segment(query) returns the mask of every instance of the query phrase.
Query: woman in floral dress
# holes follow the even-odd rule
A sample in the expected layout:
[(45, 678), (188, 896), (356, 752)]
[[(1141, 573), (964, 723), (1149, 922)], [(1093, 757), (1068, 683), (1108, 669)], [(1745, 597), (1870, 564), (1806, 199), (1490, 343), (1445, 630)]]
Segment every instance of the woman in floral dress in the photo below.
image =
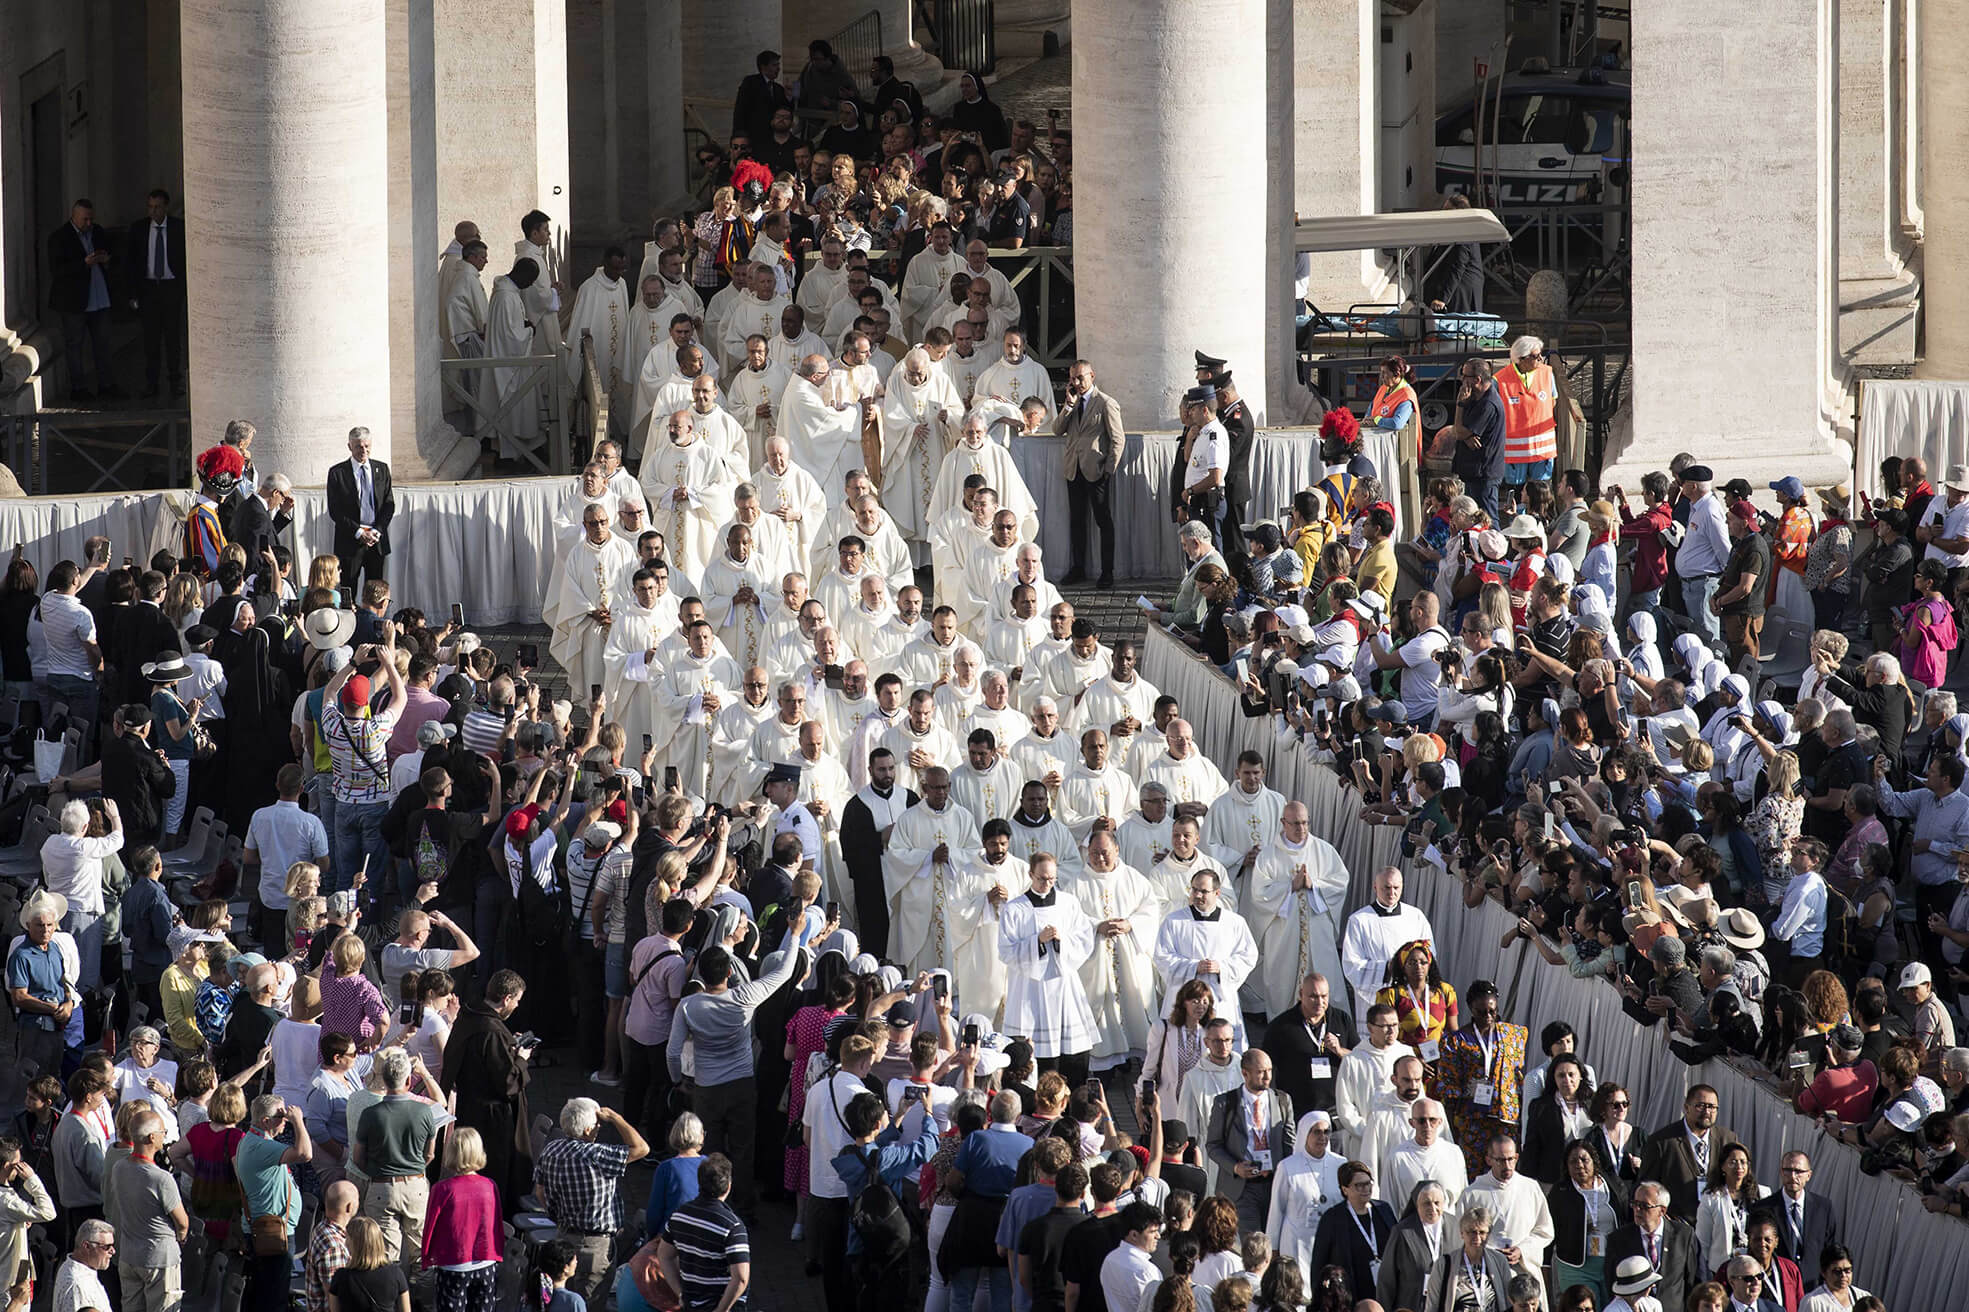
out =
[[(788, 1022), (785, 1055), (791, 1063), (791, 1077), (788, 1088), (788, 1125), (801, 1125), (805, 1099), (807, 1067), (812, 1056), (824, 1050), (826, 1031), (831, 1022), (843, 1015), (856, 996), (856, 982), (854, 977), (843, 972), (828, 977), (820, 993), (820, 1001), (799, 1008)], [(809, 1169), (807, 1150), (803, 1147), (789, 1147), (785, 1154), (783, 1181), (785, 1188), (803, 1197), (807, 1192)]]

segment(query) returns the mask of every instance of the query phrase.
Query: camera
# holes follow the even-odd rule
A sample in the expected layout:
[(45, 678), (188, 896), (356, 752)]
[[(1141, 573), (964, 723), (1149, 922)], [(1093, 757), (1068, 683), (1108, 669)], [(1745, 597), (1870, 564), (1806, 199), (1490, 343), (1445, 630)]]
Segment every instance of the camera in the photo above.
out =
[(961, 1038), (963, 1044), (968, 1047), (976, 1047), (980, 1041), (980, 1034), (978, 1025), (974, 1022), (968, 1022), (963, 1026)]

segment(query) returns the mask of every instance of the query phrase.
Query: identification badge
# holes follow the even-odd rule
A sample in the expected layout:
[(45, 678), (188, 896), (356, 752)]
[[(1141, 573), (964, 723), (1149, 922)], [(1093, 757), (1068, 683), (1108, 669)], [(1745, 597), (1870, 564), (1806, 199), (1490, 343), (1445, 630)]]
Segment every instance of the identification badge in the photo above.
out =
[(1371, 1279), (1372, 1283), (1378, 1285), (1378, 1281), (1379, 1273), (1382, 1265), (1381, 1260), (1377, 1259), (1370, 1262), (1370, 1267)]
[(1437, 1040), (1424, 1040), (1418, 1047), (1419, 1054), (1424, 1062), (1435, 1062), (1440, 1057), (1440, 1046)]
[(1472, 1102), (1479, 1107), (1488, 1107), (1492, 1105), (1495, 1099), (1495, 1088), (1490, 1082), (1477, 1082), (1472, 1089)]
[(1317, 1079), (1331, 1078), (1333, 1073), (1330, 1059), (1326, 1057), (1311, 1058), (1309, 1065), (1309, 1072), (1311, 1077)]
[(1598, 1234), (1589, 1235), (1587, 1255), (1590, 1259), (1603, 1256), (1604, 1249), (1602, 1239)]
[(1250, 1163), (1260, 1172), (1269, 1173), (1272, 1169), (1272, 1154), (1270, 1148), (1260, 1148), (1253, 1151)]

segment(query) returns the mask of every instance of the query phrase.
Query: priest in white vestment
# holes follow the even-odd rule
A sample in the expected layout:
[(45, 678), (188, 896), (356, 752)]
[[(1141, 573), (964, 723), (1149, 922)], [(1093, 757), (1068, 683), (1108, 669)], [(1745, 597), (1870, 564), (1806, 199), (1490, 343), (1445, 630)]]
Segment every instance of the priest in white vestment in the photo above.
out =
[(485, 246), (478, 226), (470, 220), (462, 220), (455, 225), (453, 238), (441, 251), (436, 271), (438, 292), (441, 301), (450, 291), (453, 281), (460, 273), (464, 256), (471, 245)]
[(1007, 328), (1002, 335), (1002, 349), (999, 360), (981, 372), (977, 380), (973, 404), (979, 396), (990, 396), (1019, 407), (1028, 397), (1038, 397), (1045, 405), (1045, 422), (1049, 424), (1057, 414), (1051, 380), (1044, 367), (1026, 354), (1025, 334), (1017, 328)]
[(822, 322), (833, 297), (846, 283), (845, 245), (836, 236), (828, 235), (821, 240), (819, 261), (808, 266), (793, 300), (806, 312), (809, 321)]
[(1005, 448), (987, 440), (985, 420), (974, 410), (963, 419), (958, 442), (945, 457), (935, 483), (930, 508), (930, 522), (934, 526), (946, 512), (963, 503), (964, 480), (972, 474), (981, 475), (997, 494), (997, 504), (1018, 515), (1021, 540), (1036, 541), (1040, 530), (1036, 503)]
[(1107, 734), (1101, 728), (1089, 727), (1080, 733), (1081, 761), (1067, 775), (1060, 786), (1058, 809), (1062, 818), (1078, 840), (1084, 844), (1091, 840), (1096, 822), (1105, 820), (1109, 829), (1118, 830), (1124, 818), (1136, 810), (1139, 804), (1138, 790), (1133, 780), (1115, 766), (1110, 759)]
[(827, 342), (808, 327), (808, 318), (801, 306), (789, 304), (782, 310), (778, 332), (771, 335), (767, 344), (768, 361), (789, 371), (802, 359), (811, 354), (829, 354)]
[(1051, 795), (1059, 789), (1079, 758), (1077, 738), (1060, 727), (1061, 718), (1057, 705), (1049, 698), (1041, 697), (1034, 705), (1029, 717), (1032, 728), (1014, 747), (1014, 754), (1030, 780), (1043, 782)]
[(1426, 1097), (1421, 1060), (1407, 1055), (1394, 1064), (1392, 1088), (1376, 1095), (1367, 1106), (1354, 1156), (1370, 1167), (1377, 1182), (1385, 1176), (1388, 1157), (1397, 1146), (1412, 1141), (1414, 1131), (1411, 1122), (1415, 1107)]
[(645, 735), (661, 754), (675, 730), (656, 694), (663, 672), (655, 657), (659, 644), (676, 626), (675, 602), (664, 593), (666, 581), (650, 570), (638, 569), (632, 577), (631, 595), (614, 609), (603, 656), (606, 675), (603, 681), (610, 721), (622, 724), (628, 743), (640, 750), (640, 741)]
[(607, 508), (594, 504), (583, 511), (583, 537), (569, 548), (562, 560), (556, 588), (551, 591), (545, 617), (553, 630), (549, 649), (577, 691), (607, 681), (604, 655), (615, 607), (631, 598), (637, 559), (633, 543), (610, 530)]
[(680, 246), (658, 247), (654, 242), (645, 244), (644, 260), (638, 275), (638, 283), (654, 275), (660, 280), (663, 298), (678, 300), (689, 314), (701, 322), (706, 314), (706, 306), (700, 294), (684, 277), (684, 254)]
[(987, 366), (998, 358), (1002, 334), (1017, 325), (1017, 316), (1002, 314), (991, 306), (991, 285), (971, 279), (969, 273), (962, 272), (952, 277), (952, 299), (940, 307), (930, 316), (929, 324), (953, 332), (959, 322), (967, 323), (974, 338), (980, 345), (989, 344), (989, 350), (980, 353), (991, 357), (979, 363)]
[[(845, 751), (845, 759), (850, 779), (859, 789), (869, 787), (868, 757), (878, 748), (886, 749), (889, 732), (906, 718), (906, 708), (899, 682), (887, 674), (876, 680), (873, 695), (874, 705), (866, 714), (849, 738)], [(906, 764), (898, 759), (895, 763), (896, 776), (900, 777)]]
[(952, 348), (938, 363), (967, 408), (975, 402), (977, 378), (992, 361), (989, 356), (976, 350), (972, 329), (967, 320), (960, 320), (948, 329), (953, 338)]
[(869, 566), (865, 544), (859, 536), (851, 533), (842, 538), (833, 554), (833, 562), (825, 571), (817, 575), (813, 584), (813, 594), (829, 615), (845, 615), (858, 605), (864, 579), (874, 577), (883, 589), (887, 589), (887, 579)]
[[(537, 446), (540, 433), (539, 378), (531, 366), (511, 366), (478, 372), (481, 414), (490, 416), (489, 429), (498, 434), (500, 458), (517, 459)], [(529, 260), (517, 260), (510, 272), (495, 279), (488, 309), (485, 356), (497, 359), (526, 357), (547, 353), (544, 341), (536, 347), (536, 325), (530, 320), (526, 294), (539, 278), (539, 267)]]
[(525, 289), (528, 316), (533, 322), (536, 340), (548, 351), (557, 353), (564, 340), (561, 316), (565, 309), (564, 298), (566, 290), (562, 260), (562, 245), (555, 241), (550, 218), (536, 209), (523, 218), (524, 236), (514, 244), (516, 259), (532, 260), (539, 272), (538, 280)]
[(896, 756), (902, 783), (921, 794), (925, 793), (928, 773), (933, 770), (943, 771), (946, 789), (949, 782), (946, 766), (959, 758), (959, 748), (954, 738), (935, 718), (933, 693), (926, 687), (920, 687), (909, 694), (906, 713), (892, 725), (880, 745), (887, 747)]
[(1035, 1057), (1056, 1063), (1072, 1087), (1082, 1082), (1098, 1032), (1080, 972), (1095, 952), (1094, 924), (1073, 894), (1058, 888), (1060, 873), (1052, 855), (1043, 852), (1028, 861), (1028, 889), (998, 905), (997, 953), (1007, 973), (1002, 1029), (1031, 1039)]
[(1397, 951), (1408, 943), (1420, 941), (1430, 944), (1433, 953), (1435, 941), (1429, 919), (1419, 908), (1402, 903), (1403, 874), (1392, 865), (1377, 871), (1373, 878), (1374, 902), (1356, 911), (1346, 922), (1342, 944), (1343, 974), (1352, 993), (1356, 1015), (1385, 984), (1389, 963)]
[(810, 559), (811, 572), (817, 575), (824, 572), (834, 563), (840, 538), (851, 534), (861, 536), (856, 517), (858, 508), (863, 499), (877, 494), (875, 484), (868, 474), (858, 467), (850, 467), (837, 484), (824, 488), (830, 500), (829, 506), (815, 534)]
[[(1219, 1007), (1216, 1014), (1203, 1026), (1204, 1053), (1183, 1080), (1181, 1092), (1182, 1119), (1190, 1126), (1200, 1142), (1208, 1130), (1212, 1104), (1218, 1095), (1243, 1086), (1241, 1064), (1243, 1052), (1232, 1022)], [(1200, 1152), (1208, 1190), (1217, 1192), (1219, 1168), (1214, 1158), (1206, 1152)]]
[(991, 742), (977, 740), (964, 742), (965, 760), (950, 771), (952, 795), (982, 825), (995, 819), (1008, 821), (1018, 808), (1023, 776), (1008, 755), (998, 749), (994, 738)]
[(1011, 577), (1000, 582), (991, 598), (990, 613), (995, 619), (1012, 617), (1011, 592), (1021, 583), (1031, 586), (1034, 592), (1035, 611), (1043, 614), (1063, 600), (1057, 587), (1045, 578), (1043, 549), (1036, 542), (1026, 541), (1021, 543), (1015, 555), (1015, 571)]
[(886, 283), (878, 279), (871, 280), (861, 292), (853, 289), (853, 280), (857, 271), (851, 269), (849, 282), (831, 304), (825, 322), (814, 325), (827, 342), (841, 342), (854, 327), (855, 321), (876, 308), (885, 309), (891, 314), (891, 323), (901, 323), (903, 318), (898, 301)]
[(746, 358), (746, 338), (754, 334), (775, 337), (780, 333), (782, 313), (790, 306), (790, 300), (776, 291), (776, 276), (772, 268), (759, 264), (744, 266), (748, 290), (736, 298), (721, 323), (716, 353), (722, 370), (728, 373), (740, 367)]
[(620, 500), (611, 490), (605, 466), (597, 460), (589, 463), (562, 496), (553, 518), (554, 547), (557, 554), (564, 554), (584, 535), (583, 516), (587, 507), (598, 505), (611, 514)]
[(1029, 719), (1010, 704), (1008, 680), (1001, 670), (987, 669), (978, 677), (983, 696), (956, 731), (960, 741), (968, 741), (969, 735), (980, 727), (990, 731), (1001, 755), (1009, 755), (1009, 750), (1029, 731)]
[(955, 654), (949, 679), (932, 690), (935, 712), (940, 723), (957, 739), (959, 728), (982, 702), (983, 691), (980, 679), (982, 667), (982, 653), (969, 644), (961, 644)]
[(1020, 546), (1018, 518), (1011, 509), (1001, 508), (994, 512), (990, 536), (984, 544), (973, 548), (965, 559), (962, 586), (954, 587), (943, 597), (957, 612), (959, 627), (970, 636), (982, 638), (991, 610), (991, 600), (1000, 586), (1012, 578), (1016, 571), (1016, 556)]
[(649, 352), (637, 379), (631, 405), (629, 438), (632, 451), (639, 453), (658, 443), (648, 441), (648, 428), (660, 424), (661, 418), (678, 409), (690, 409), (693, 404), (693, 384), (697, 378), (708, 374), (706, 350), (693, 342), (679, 347), (672, 356), (667, 348), (660, 347)]
[(1426, 1096), (1411, 1106), (1411, 1140), (1396, 1145), (1385, 1157), (1382, 1171), (1375, 1176), (1376, 1195), (1394, 1207), (1405, 1207), (1415, 1187), (1424, 1180), (1434, 1180), (1445, 1189), (1447, 1208), (1453, 1213), (1468, 1182), (1465, 1156), (1449, 1137), (1443, 1105)]
[(1241, 1052), (1246, 1046), (1239, 989), (1258, 966), (1258, 949), (1243, 919), (1222, 904), (1220, 878), (1213, 872), (1199, 872), (1191, 882), (1188, 900), (1165, 917), (1157, 936), (1153, 957), (1162, 987), (1162, 1000), (1156, 1009), (1161, 1013), (1177, 988), (1192, 978), (1201, 979), (1211, 986), (1218, 1013), (1232, 1021), (1236, 1046)]
[(1168, 850), (1142, 870), (1174, 906), (1187, 899), (1198, 874), (1207, 872), (1218, 880), (1221, 900), (1230, 913), (1238, 910), (1239, 894), (1236, 886), (1222, 866), (1202, 848), (1200, 840), (1201, 825), (1198, 819), (1188, 813), (1172, 818), (1168, 830)]
[(754, 761), (751, 741), (756, 730), (775, 716), (777, 706), (769, 695), (770, 681), (765, 670), (757, 665), (743, 670), (737, 698), (721, 706), (709, 729), (709, 770), (706, 800), (732, 807), (756, 795), (767, 763)]
[(1077, 874), (1082, 866), (1080, 847), (1070, 830), (1051, 810), (1049, 789), (1042, 782), (1029, 779), (1022, 785), (1019, 808), (1011, 818), (1014, 853), (1029, 861), (1040, 853), (1050, 853), (1059, 861), (1062, 871), (1068, 874)]
[(1139, 789), (1139, 809), (1123, 819), (1117, 834), (1123, 861), (1152, 879), (1152, 872), (1171, 848), (1173, 820), (1165, 789), (1159, 784), (1153, 784)]
[(725, 551), (705, 567), (700, 587), (708, 618), (727, 648), (743, 667), (758, 662), (766, 631), (765, 598), (774, 595), (775, 577), (755, 554), (751, 528), (734, 522), (725, 534)]
[[(628, 258), (620, 246), (609, 246), (602, 264), (577, 290), (567, 328), (568, 351), (566, 365), (570, 385), (579, 387), (584, 369), (581, 345), (585, 335), (592, 343), (598, 381), (611, 400), (612, 416), (629, 400), (629, 390), (637, 375), (626, 372), (625, 365), (631, 350), (627, 335), (631, 305), (629, 289), (624, 277)], [(613, 419), (613, 426), (627, 429), (620, 416)]]
[(939, 607), (932, 616), (929, 631), (905, 646), (897, 662), (897, 670), (911, 686), (927, 689), (949, 679), (956, 652), (968, 642), (958, 631), (954, 614), (948, 607)]
[(667, 437), (662, 443), (651, 442), (643, 461), (639, 481), (652, 509), (652, 526), (663, 533), (671, 562), (690, 578), (700, 580), (718, 546), (716, 529), (731, 516), (731, 494), (736, 482), (719, 451), (699, 438), (691, 411), (682, 409), (669, 413), (666, 423)]
[(453, 265), (456, 271), (447, 276), (441, 270), (440, 323), (446, 356), (450, 358), (479, 358), (484, 356), (489, 303), (482, 273), (487, 263), (487, 248), (482, 241), (474, 239), (467, 244)]
[(1158, 993), (1152, 951), (1168, 906), (1141, 873), (1121, 863), (1114, 834), (1102, 829), (1087, 840), (1083, 868), (1062, 881), (1094, 922), (1095, 950), (1080, 972), (1095, 1019), (1097, 1034), (1090, 1067), (1102, 1072), (1143, 1056)]
[[(889, 955), (908, 975), (940, 969), (950, 971), (961, 990), (973, 980), (989, 980), (996, 973), (996, 918), (987, 895), (989, 884), (966, 873), (961, 856), (977, 842), (978, 827), (968, 812), (950, 800), (948, 773), (939, 765), (926, 770), (919, 802), (897, 818), (881, 862), (890, 905)], [(965, 1005), (979, 1009), (980, 1000), (967, 997)]]
[(964, 246), (965, 264), (962, 271), (972, 279), (973, 286), (982, 280), (989, 288), (989, 305), (992, 312), (1011, 324), (1019, 322), (1024, 312), (1022, 303), (1007, 277), (990, 263), (987, 243), (982, 238), (972, 238)]
[(837, 758), (846, 761), (848, 746), (865, 720), (876, 712), (878, 702), (874, 694), (867, 661), (857, 658), (845, 662), (840, 688), (826, 688), (821, 699), (821, 718), (826, 730), (826, 749)]
[[(824, 355), (806, 356), (788, 383), (780, 405), (780, 432), (789, 439), (793, 459), (809, 472), (824, 490), (842, 487), (847, 473), (863, 464), (862, 430), (865, 416), (874, 414), (875, 399), (831, 401), (822, 393), (829, 380), (830, 366)], [(824, 538), (814, 544), (817, 551), (825, 542)]]
[(986, 626), (983, 644), (988, 662), (1006, 673), (1009, 682), (1019, 683), (1037, 648), (1046, 638), (1048, 621), (1037, 611), (1035, 590), (1029, 585), (1016, 583), (1012, 591), (1009, 617), (991, 620)]
[(1064, 721), (1071, 728), (1077, 728), (1085, 722), (1080, 709), (1081, 698), (1087, 688), (1107, 677), (1112, 668), (1113, 652), (1098, 640), (1098, 632), (1090, 621), (1077, 618), (1070, 628), (1067, 646), (1046, 660), (1041, 668), (1040, 690), (1042, 694), (1053, 698), (1062, 708)]
[(1081, 696), (1080, 711), (1082, 724), (1101, 727), (1109, 736), (1110, 753), (1116, 765), (1125, 769), (1132, 746), (1142, 727), (1152, 722), (1154, 704), (1160, 693), (1138, 672), (1139, 650), (1133, 641), (1124, 639), (1113, 644), (1109, 676), (1089, 685)]
[[(804, 578), (804, 562), (796, 562), (791, 536), (782, 520), (765, 512), (756, 486), (747, 477), (738, 482), (733, 491), (733, 516), (719, 531), (720, 540), (731, 526), (742, 525), (752, 531), (753, 555), (773, 589), (778, 589), (789, 574), (799, 574)], [(762, 596), (762, 603), (767, 606), (768, 640), (776, 635), (772, 605), (778, 598), (776, 594)]]
[(776, 713), (755, 727), (749, 749), (758, 766), (768, 769), (780, 764), (795, 765), (800, 754), (800, 736), (807, 719), (806, 688), (798, 681), (782, 681), (776, 691)]
[(781, 522), (787, 533), (794, 562), (787, 567), (804, 574), (811, 566), (814, 531), (825, 517), (827, 506), (825, 493), (810, 473), (792, 461), (790, 445), (783, 436), (774, 435), (763, 440), (763, 462), (757, 466), (751, 480), (758, 492), (763, 511)]
[(792, 374), (791, 367), (770, 359), (765, 340), (755, 337), (747, 339), (745, 366), (734, 371), (726, 380), (725, 407), (745, 429), (752, 468), (759, 468), (765, 460), (765, 450), (768, 440), (777, 433), (779, 418), (777, 409)]
[(1336, 1146), (1350, 1155), (1358, 1147), (1369, 1108), (1381, 1094), (1392, 1091), (1395, 1063), (1406, 1056), (1414, 1057), (1414, 1049), (1398, 1041), (1399, 1026), (1394, 1007), (1377, 1004), (1369, 1007), (1364, 1016), (1361, 1041), (1342, 1059), (1335, 1081)]
[(903, 329), (912, 339), (920, 337), (930, 311), (947, 298), (950, 276), (964, 266), (964, 257), (953, 248), (953, 229), (947, 220), (939, 219), (931, 225), (926, 247), (909, 261), (904, 273), (900, 300), (904, 316)]
[(930, 524), (929, 510), (936, 478), (954, 441), (965, 407), (946, 375), (931, 364), (928, 354), (919, 348), (911, 349), (889, 377), (883, 411), (882, 493), (887, 507), (896, 518), (906, 541), (927, 546)]
[(691, 316), (681, 301), (665, 296), (661, 279), (651, 274), (641, 279), (637, 296), (631, 306), (625, 334), (625, 352), (621, 365), (622, 377), (632, 385), (639, 379), (651, 353), (667, 349), (669, 370), (674, 370), (674, 353), (677, 346), (694, 341), (695, 322), (688, 322), (680, 326), (680, 337), (673, 337), (673, 322), (680, 318), (691, 321)]
[(1491, 1168), (1470, 1181), (1458, 1201), (1458, 1216), (1477, 1206), (1485, 1207), (1493, 1217), (1493, 1244), (1500, 1238), (1510, 1238), (1518, 1254), (1513, 1266), (1514, 1273), (1537, 1278), (1556, 1233), (1546, 1193), (1537, 1181), (1517, 1170), (1516, 1158), (1500, 1166), (1496, 1154), (1490, 1154)]
[(707, 374), (700, 373), (692, 382), (690, 407), (693, 425), (699, 439), (720, 455), (733, 486), (748, 479), (751, 467), (748, 440), (741, 425), (720, 406), (720, 394), (715, 381)]
[(717, 645), (711, 625), (700, 618), (688, 621), (683, 631), (687, 649), (669, 661), (662, 695), (677, 724), (670, 748), (668, 764), (678, 767), (685, 791), (703, 796), (708, 785), (710, 728), (726, 702), (736, 699), (742, 676), (739, 665)]
[(907, 640), (906, 636), (896, 625), (897, 612), (882, 578), (865, 571), (857, 579), (858, 601), (842, 618), (842, 629), (850, 645), (878, 671), (887, 671), (893, 668)]
[[(1229, 871), (1240, 878), (1248, 878), (1258, 855), (1277, 833), (1286, 803), (1282, 795), (1265, 786), (1263, 757), (1249, 749), (1238, 756), (1235, 782), (1211, 802), (1204, 829), (1204, 842), (1209, 851)], [(1287, 1003), (1283, 1001), (1267, 1011), (1283, 1010)], [(1291, 990), (1296, 996), (1297, 976)]]
[(1211, 805), (1227, 790), (1228, 785), (1220, 771), (1195, 745), (1191, 728), (1187, 720), (1177, 719), (1171, 721), (1166, 731), (1166, 743), (1163, 755), (1146, 766), (1139, 779), (1145, 784), (1152, 780), (1165, 786), (1172, 801), (1176, 803), (1195, 802)]
[(1311, 835), (1308, 810), (1297, 800), (1283, 806), (1275, 840), (1265, 845), (1251, 872), (1245, 904), (1246, 920), (1256, 925), (1264, 961), (1260, 974), (1258, 994), (1269, 1016), (1290, 1006), (1303, 979), (1315, 971), (1331, 981), (1341, 978), (1339, 940), (1350, 875), (1336, 850), (1326, 840)]

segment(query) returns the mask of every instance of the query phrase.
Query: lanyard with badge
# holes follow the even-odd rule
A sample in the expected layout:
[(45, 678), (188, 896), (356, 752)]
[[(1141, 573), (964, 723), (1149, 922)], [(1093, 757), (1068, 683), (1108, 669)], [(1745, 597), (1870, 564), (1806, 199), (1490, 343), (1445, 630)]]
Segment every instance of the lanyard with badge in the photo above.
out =
[(1429, 1004), (1431, 995), (1426, 991), (1420, 998), (1411, 990), (1404, 986), (1403, 992), (1409, 1001), (1411, 1009), (1417, 1016), (1418, 1034), (1422, 1037), (1416, 1046), (1423, 1061), (1433, 1064), (1440, 1056), (1440, 1044), (1437, 1039), (1428, 1037), (1431, 1025), (1434, 1018)]
[(1333, 1074), (1331, 1059), (1326, 1052), (1325, 1047), (1330, 1016), (1316, 1027), (1310, 1022), (1303, 1022), (1308, 1035), (1313, 1041), (1315, 1051), (1309, 1062), (1309, 1076), (1315, 1079), (1331, 1079)]
[(1496, 1044), (1495, 1032), (1488, 1041), (1473, 1027), (1472, 1035), (1483, 1057), (1483, 1072), (1486, 1078), (1473, 1084), (1471, 1095), (1474, 1106), (1487, 1109), (1495, 1103), (1496, 1089), (1491, 1077), (1494, 1071)]
[(1602, 1208), (1607, 1205), (1603, 1198), (1607, 1192), (1597, 1185), (1584, 1191), (1587, 1237), (1586, 1257), (1590, 1260), (1604, 1255), (1604, 1237), (1601, 1227)]
[(1488, 1309), (1493, 1305), (1493, 1297), (1487, 1273), (1481, 1264), (1473, 1266), (1466, 1253), (1462, 1257), (1462, 1268), (1470, 1293), (1469, 1299), (1458, 1299), (1457, 1304), (1459, 1310), (1466, 1308), (1481, 1310)]
[(1349, 1208), (1349, 1213), (1366, 1244), (1370, 1254), (1378, 1254), (1370, 1259), (1371, 1279), (1377, 1283), (1381, 1266), (1379, 1255), (1379, 1246), (1375, 1238), (1371, 1204), (1369, 1211), (1364, 1215)]

